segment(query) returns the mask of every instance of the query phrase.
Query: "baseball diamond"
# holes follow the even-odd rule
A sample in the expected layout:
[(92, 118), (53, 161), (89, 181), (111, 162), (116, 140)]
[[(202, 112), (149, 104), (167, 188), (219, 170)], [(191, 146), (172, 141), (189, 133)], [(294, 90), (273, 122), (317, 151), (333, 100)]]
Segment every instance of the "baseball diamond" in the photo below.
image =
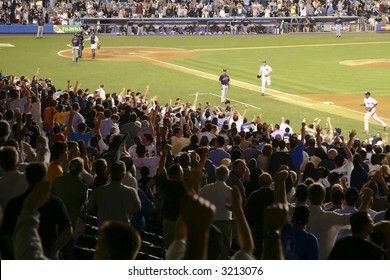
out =
[[(363, 113), (358, 105), (361, 101), (361, 91), (372, 90), (380, 104), (378, 114), (389, 123), (390, 114), (385, 105), (390, 103), (387, 88), (382, 82), (388, 77), (389, 61), (383, 53), (390, 41), (381, 34), (346, 34), (340, 42), (325, 34), (311, 34), (313, 35), (275, 36), (240, 36), (238, 41), (231, 39), (237, 36), (183, 36), (156, 37), (152, 36), (134, 37), (114, 37), (100, 36), (102, 48), (97, 51), (96, 61), (92, 61), (90, 48), (86, 47), (82, 58), (77, 65), (70, 66), (71, 50), (65, 47), (69, 41), (69, 36), (46, 36), (44, 42), (24, 36), (0, 36), (0, 43), (14, 45), (14, 48), (0, 48), (0, 56), (4, 62), (3, 71), (25, 74), (24, 69), (18, 69), (18, 65), (30, 66), (32, 70), (41, 65), (41, 71), (61, 85), (68, 79), (80, 81), (84, 87), (92, 88), (100, 84), (99, 80), (114, 84), (109, 91), (120, 92), (125, 86), (140, 90), (149, 84), (151, 92), (156, 93), (163, 102), (176, 95), (172, 93), (172, 87), (179, 91), (181, 96), (188, 96), (197, 92), (207, 92), (211, 102), (217, 103), (215, 86), (221, 67), (229, 68), (232, 89), (229, 97), (240, 102), (237, 106), (241, 108), (245, 104), (252, 104), (262, 109), (248, 108), (251, 114), (266, 114), (270, 120), (277, 119), (279, 115), (274, 109), (276, 105), (298, 123), (303, 116), (319, 117), (326, 119), (327, 115), (340, 116), (335, 121), (357, 129), (363, 125)], [(266, 88), (267, 99), (259, 100), (253, 93), (260, 91), (259, 79), (256, 78), (259, 60), (266, 58), (272, 65), (274, 70), (272, 87)], [(28, 46), (36, 52), (36, 56), (24, 57), (24, 49)], [(323, 72), (318, 72), (316, 65), (324, 65)], [(372, 78), (366, 80), (366, 71), (370, 71)], [(344, 50), (334, 57), (334, 50)], [(291, 110), (291, 105), (298, 106), (299, 110)], [(105, 69), (110, 69), (110, 75), (106, 74)], [(61, 71), (56, 71), (60, 65)]]

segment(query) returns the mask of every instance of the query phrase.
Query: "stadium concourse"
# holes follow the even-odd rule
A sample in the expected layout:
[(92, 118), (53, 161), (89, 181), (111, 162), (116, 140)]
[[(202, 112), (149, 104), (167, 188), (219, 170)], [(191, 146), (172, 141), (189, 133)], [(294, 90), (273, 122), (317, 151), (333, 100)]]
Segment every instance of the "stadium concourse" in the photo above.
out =
[[(55, 82), (39, 76), (39, 69), (34, 77), (17, 77), (2, 72), (0, 83), (0, 203), (5, 215), (1, 229), (3, 259), (27, 259), (36, 258), (69, 259), (116, 258), (161, 259), (255, 259), (326, 259), (330, 256), (337, 259), (382, 259), (388, 257), (390, 229), (389, 187), (390, 181), (390, 145), (380, 131), (365, 141), (355, 140), (356, 132), (332, 127), (331, 120), (303, 120), (301, 124), (292, 124), (288, 118), (272, 125), (258, 116), (248, 120), (245, 111), (239, 112), (227, 101), (216, 108), (209, 103), (199, 104), (197, 95), (191, 100), (176, 99), (170, 104), (159, 104), (157, 98), (129, 90), (116, 94), (107, 92), (104, 84), (92, 91), (68, 83), (66, 90), (57, 90)], [(363, 242), (365, 247), (352, 246), (354, 254), (344, 254), (340, 247)], [(124, 234), (130, 243), (121, 244), (116, 234)], [(51, 184), (51, 196), (45, 196), (45, 184)], [(358, 211), (366, 211), (366, 215), (353, 215)], [(371, 219), (376, 223), (372, 231)], [(305, 243), (297, 235), (305, 236)], [(99, 233), (106, 237), (99, 239)]]

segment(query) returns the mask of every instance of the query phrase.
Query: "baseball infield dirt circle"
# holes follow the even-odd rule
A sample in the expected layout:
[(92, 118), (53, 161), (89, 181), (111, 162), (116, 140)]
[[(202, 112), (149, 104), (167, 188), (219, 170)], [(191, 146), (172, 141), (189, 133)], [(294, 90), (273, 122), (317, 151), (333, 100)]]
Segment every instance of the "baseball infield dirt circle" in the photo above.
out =
[(360, 59), (358, 60), (348, 60), (340, 61), (340, 64), (348, 66), (362, 67), (369, 68), (390, 68), (390, 59)]
[[(197, 56), (195, 51), (179, 49), (171, 48), (164, 48), (142, 47), (103, 47), (96, 51), (96, 60), (117, 61), (140, 61), (157, 59), (160, 60), (176, 58), (184, 58)], [(92, 59), (91, 54), (90, 48), (85, 48), (83, 52), (83, 59)], [(59, 56), (67, 57), (71, 58), (71, 50), (66, 50), (59, 52)]]

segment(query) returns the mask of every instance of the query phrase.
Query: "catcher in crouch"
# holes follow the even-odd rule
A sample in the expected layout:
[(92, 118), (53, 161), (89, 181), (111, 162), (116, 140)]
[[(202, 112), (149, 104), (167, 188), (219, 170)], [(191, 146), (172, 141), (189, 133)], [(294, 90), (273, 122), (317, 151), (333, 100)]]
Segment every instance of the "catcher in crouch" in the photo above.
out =
[(261, 79), (261, 88), (262, 96), (266, 95), (265, 94), (265, 88), (266, 82), (268, 86), (271, 85), (271, 78), (272, 68), (268, 65), (267, 64), (266, 60), (262, 61), (262, 65), (259, 70), (259, 75), (258, 73), (257, 78)]

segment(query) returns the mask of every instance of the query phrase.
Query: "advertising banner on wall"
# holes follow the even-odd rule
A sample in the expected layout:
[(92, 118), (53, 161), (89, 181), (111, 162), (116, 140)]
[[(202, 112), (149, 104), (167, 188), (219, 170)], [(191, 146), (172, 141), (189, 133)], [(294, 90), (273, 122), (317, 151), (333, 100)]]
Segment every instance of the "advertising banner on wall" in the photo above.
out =
[(54, 25), (53, 28), (54, 33), (63, 34), (73, 34), (81, 31), (81, 26), (79, 25)]
[(377, 24), (376, 27), (376, 31), (379, 32), (390, 32), (390, 24)]
[[(330, 32), (335, 32), (336, 30), (336, 29), (335, 25), (331, 24), (324, 24), (323, 29), (323, 31)], [(342, 27), (342, 31), (345, 32), (349, 32), (350, 30), (350, 25), (348, 24), (343, 24)]]

